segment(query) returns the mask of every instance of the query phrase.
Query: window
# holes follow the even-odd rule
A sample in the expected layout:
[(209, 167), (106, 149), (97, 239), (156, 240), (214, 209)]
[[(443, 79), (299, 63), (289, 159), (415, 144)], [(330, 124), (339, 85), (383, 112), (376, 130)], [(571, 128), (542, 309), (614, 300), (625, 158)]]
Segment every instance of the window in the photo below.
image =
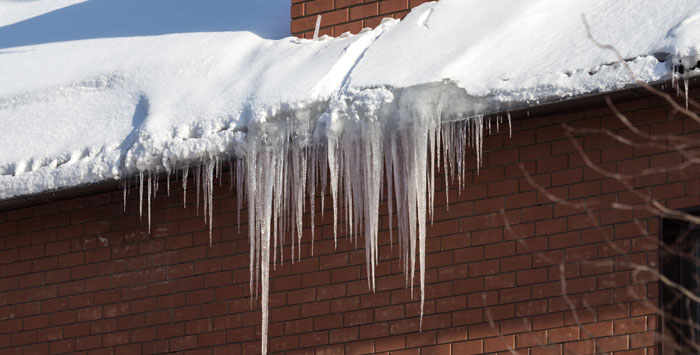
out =
[[(661, 317), (662, 351), (663, 355), (678, 354), (700, 354), (700, 303), (696, 302), (700, 296), (700, 226), (684, 221), (664, 217), (661, 221), (661, 239), (663, 243), (659, 249), (661, 261), (661, 272), (670, 282), (660, 281), (660, 302), (662, 313)], [(700, 215), (700, 209), (685, 211), (694, 215)]]

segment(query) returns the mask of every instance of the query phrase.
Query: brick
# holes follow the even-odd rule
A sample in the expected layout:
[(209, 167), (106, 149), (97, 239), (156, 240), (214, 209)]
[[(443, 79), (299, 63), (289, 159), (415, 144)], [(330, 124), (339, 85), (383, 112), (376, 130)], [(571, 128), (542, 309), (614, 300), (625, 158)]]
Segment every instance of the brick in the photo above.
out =
[(559, 233), (566, 231), (566, 218), (559, 218), (557, 219), (552, 219), (544, 221), (537, 222), (535, 226), (536, 231), (536, 235), (549, 235)]
[(533, 348), (531, 350), (531, 354), (534, 355), (556, 355), (561, 354), (563, 353), (562, 346), (561, 344), (557, 344), (555, 345), (551, 345)]
[(542, 220), (551, 218), (553, 209), (552, 210), (552, 205), (544, 205), (542, 206), (536, 206), (524, 208), (522, 210), (522, 221), (525, 222)]
[(6, 250), (0, 251), (0, 264), (5, 264), (14, 262), (19, 260), (19, 249), (13, 249), (9, 250)]
[(579, 340), (579, 326), (574, 326), (573, 327), (557, 328), (548, 330), (548, 343), (556, 343), (573, 341), (575, 340)]
[(129, 343), (129, 332), (117, 332), (115, 333), (105, 334), (102, 338), (102, 342), (103, 346), (108, 347), (127, 344)]
[(490, 276), (485, 277), (484, 282), (484, 289), (489, 290), (502, 289), (516, 286), (515, 285), (515, 273), (509, 273), (507, 274), (501, 274)]
[(611, 352), (616, 351), (627, 350), (629, 341), (628, 336), (618, 336), (614, 337), (600, 338), (596, 339), (596, 343), (597, 351), (604, 352)]
[(77, 253), (68, 254), (64, 255), (60, 255), (58, 261), (59, 267), (63, 268), (65, 267), (69, 267), (79, 265), (84, 263), (84, 254), (83, 252), (79, 252)]
[(519, 348), (535, 347), (547, 344), (547, 335), (546, 331), (540, 331), (536, 332), (529, 332), (520, 334), (516, 334), (516, 347)]
[(361, 326), (359, 327), (360, 335), (360, 339), (380, 338), (383, 337), (388, 336), (388, 325), (387, 321), (382, 323), (375, 323), (367, 325)]
[(131, 334), (131, 341), (136, 342), (152, 341), (157, 339), (157, 327), (151, 327), (149, 328), (142, 329), (138, 331), (132, 331), (128, 333)]
[(485, 250), (485, 256), (487, 259), (496, 258), (501, 258), (507, 256), (515, 254), (516, 245), (514, 241), (507, 241), (509, 242), (498, 243), (494, 244), (486, 245)]
[(9, 313), (14, 308), (14, 317), (21, 317), (39, 314), (41, 311), (41, 306), (40, 302), (32, 302), (30, 303), (19, 304), (13, 307), (6, 307), (6, 309)]
[(170, 344), (169, 345), (171, 351), (179, 351), (194, 348), (196, 345), (197, 338), (194, 336), (186, 336), (184, 337), (175, 338), (169, 340)]
[(519, 287), (499, 290), (499, 302), (502, 304), (506, 303), (519, 302), (524, 301), (530, 299), (531, 295), (531, 290), (529, 286)]
[(595, 348), (593, 340), (584, 340), (582, 341), (571, 342), (563, 344), (564, 349), (565, 353), (586, 354), (593, 353)]
[(19, 253), (20, 260), (33, 259), (39, 258), (43, 256), (44, 256), (44, 245), (39, 244), (41, 245), (37, 245), (20, 248)]
[(484, 352), (507, 351), (513, 349), (515, 346), (515, 335), (510, 335), (508, 336), (502, 336), (484, 339)]
[(532, 324), (533, 329), (536, 330), (552, 328), (561, 327), (563, 324), (563, 313), (549, 313), (551, 314), (541, 315), (533, 317)]
[(459, 342), (452, 344), (453, 352), (457, 354), (480, 354), (484, 352), (483, 344), (483, 340), (474, 340), (470, 341)]
[(656, 333), (652, 331), (648, 331), (650, 332), (632, 334), (629, 336), (630, 348), (636, 349), (634, 348), (651, 347), (656, 344)]
[(12, 334), (12, 346), (20, 346), (29, 344), (37, 342), (36, 341), (37, 334), (36, 330), (31, 330), (23, 332), (17, 332)]
[(76, 343), (75, 339), (71, 339), (69, 340), (63, 340), (51, 342), (49, 345), (50, 352), (53, 354), (57, 354), (70, 352), (74, 352)]
[(299, 18), (292, 19), (291, 24), (291, 33), (299, 35), (297, 34), (301, 33), (301, 32), (314, 29), (316, 21), (316, 17), (305, 17)]
[(305, 2), (306, 14), (311, 15), (332, 10), (334, 8), (334, 4), (333, 0), (315, 0), (313, 1), (309, 1)]
[(637, 318), (619, 319), (614, 321), (613, 326), (615, 335), (622, 334), (637, 333), (646, 331), (646, 322), (645, 317), (635, 317)]
[[(305, 8), (305, 4), (303, 3), (300, 3), (296, 4), (292, 4), (290, 13), (290, 17), (293, 19), (298, 18), (304, 16)], [(174, 209), (175, 211), (179, 211), (181, 209)]]
[(531, 255), (521, 255), (517, 256), (509, 257), (501, 259), (501, 271), (504, 272), (514, 271), (528, 269), (532, 267), (532, 260)]
[(499, 260), (495, 259), (496, 260), (492, 260), (477, 262), (475, 262), (470, 265), (470, 276), (473, 277), (486, 275), (493, 274), (498, 272), (500, 268), (499, 264)]
[(94, 349), (100, 347), (102, 342), (102, 336), (89, 336), (76, 339), (76, 350), (85, 350)]
[(331, 330), (329, 334), (329, 339), (330, 343), (337, 343), (354, 341), (358, 340), (359, 335), (357, 327), (349, 327), (345, 327), (340, 329)]
[(379, 9), (381, 15), (399, 11), (404, 10), (408, 8), (408, 0), (384, 0), (379, 3), (380, 6)]
[(224, 344), (226, 341), (226, 334), (223, 330), (219, 332), (216, 332), (200, 334), (197, 339), (197, 342), (199, 346), (207, 347), (217, 345)]
[(379, 2), (376, 2), (363, 5), (352, 7), (349, 10), (349, 17), (350, 21), (355, 21), (355, 20), (367, 18), (379, 15)]
[(169, 342), (166, 340), (162, 340), (160, 341), (155, 341), (144, 343), (142, 347), (143, 354), (150, 354), (165, 353), (169, 352)]
[(317, 332), (302, 334), (299, 339), (300, 345), (302, 347), (307, 347), (328, 344), (328, 331), (320, 331), (322, 332)]
[(449, 355), (452, 353), (451, 350), (451, 344), (442, 344), (444, 345), (440, 345), (425, 347), (421, 348), (421, 354), (432, 355)]

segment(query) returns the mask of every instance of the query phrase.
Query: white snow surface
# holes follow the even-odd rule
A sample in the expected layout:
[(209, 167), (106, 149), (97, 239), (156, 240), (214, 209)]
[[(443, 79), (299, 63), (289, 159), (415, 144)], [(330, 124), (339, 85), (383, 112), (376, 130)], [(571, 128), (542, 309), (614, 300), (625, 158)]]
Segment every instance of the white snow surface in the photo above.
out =
[[(228, 0), (0, 0), (0, 200), (95, 182), (138, 176), (140, 213), (146, 205), (150, 230), (150, 204), (158, 189), (157, 172), (182, 172), (186, 188), (188, 167), (194, 167), (198, 210), (201, 190), (205, 222), (211, 227), (213, 183), (221, 173), (222, 162), (232, 160), (239, 205), (247, 203), (250, 247), (251, 291), (262, 296), (262, 354), (266, 354), (270, 266), (282, 258), (284, 238), (289, 234), (299, 243), (304, 212), (311, 212), (312, 239), (316, 193), (331, 193), (336, 235), (339, 229), (351, 238), (365, 237), (368, 289), (375, 289), (375, 267), (378, 261), (379, 203), (382, 195), (388, 195), (390, 215), (396, 207), (397, 234), (408, 285), (413, 286), (415, 269), (418, 262), (422, 319), (424, 295), (426, 227), (432, 217), (436, 168), (440, 165), (462, 188), (467, 147), (474, 150), (479, 167), (483, 135), (504, 123), (508, 111), (571, 97), (625, 88), (638, 79), (649, 83), (676, 78), (674, 66), (694, 67), (700, 58), (700, 3), (696, 0), (649, 1), (577, 0), (488, 1), (447, 0), (419, 5), (403, 21), (386, 20), (378, 28), (355, 35), (309, 40), (287, 37), (289, 2), (281, 0), (232, 1)], [(623, 55), (624, 65), (614, 53), (594, 45), (584, 27), (583, 14), (596, 40), (613, 45)]]
[[(416, 7), (402, 22), (388, 21), (376, 29), (358, 35), (312, 41), (293, 38), (265, 39), (252, 32), (269, 37), (280, 36), (280, 29), (270, 30), (268, 15), (288, 29), (288, 22), (272, 15), (290, 7), (284, 0), (267, 0), (253, 12), (237, 1), (151, 0), (0, 0), (0, 97), (0, 141), (0, 199), (132, 175), (139, 170), (167, 169), (204, 156), (242, 153), (237, 141), (245, 140), (249, 125), (289, 115), (323, 125), (322, 113), (335, 110), (327, 104), (342, 95), (353, 101), (355, 94), (369, 88), (384, 87), (393, 91), (434, 83), (460, 87), (463, 99), (442, 108), (470, 116), (501, 111), (527, 104), (622, 88), (633, 81), (613, 53), (596, 47), (588, 38), (581, 18), (584, 13), (597, 40), (614, 45), (623, 55), (639, 79), (650, 82), (671, 78), (672, 62), (681, 60), (688, 68), (698, 61), (700, 44), (700, 2), (695, 0), (651, 1), (499, 1), (445, 0)], [(672, 59), (660, 63), (654, 53), (669, 53)], [(302, 109), (307, 117), (295, 116)], [(378, 119), (387, 119), (388, 115), (380, 113)]]

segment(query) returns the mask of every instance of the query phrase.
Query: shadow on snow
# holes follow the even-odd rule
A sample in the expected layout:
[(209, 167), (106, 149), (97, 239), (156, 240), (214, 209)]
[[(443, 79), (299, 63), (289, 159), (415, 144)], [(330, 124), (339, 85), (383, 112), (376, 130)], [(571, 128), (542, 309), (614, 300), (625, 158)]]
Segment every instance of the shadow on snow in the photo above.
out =
[(29, 45), (76, 40), (117, 37), (148, 36), (178, 33), (235, 31), (250, 31), (264, 38), (277, 39), (289, 36), (289, 0), (102, 0), (90, 0), (5, 26), (0, 27), (0, 49)]

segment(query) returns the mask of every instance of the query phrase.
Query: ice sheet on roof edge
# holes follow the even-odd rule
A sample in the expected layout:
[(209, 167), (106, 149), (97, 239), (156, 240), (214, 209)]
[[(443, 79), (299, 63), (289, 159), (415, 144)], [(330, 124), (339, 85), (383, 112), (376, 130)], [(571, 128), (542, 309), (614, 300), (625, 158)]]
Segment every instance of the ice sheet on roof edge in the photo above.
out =
[[(479, 115), (467, 117), (462, 110), (452, 111), (465, 97), (455, 85), (438, 84), (402, 91), (400, 95), (384, 88), (371, 89), (334, 98), (317, 120), (309, 119), (308, 111), (295, 115), (285, 114), (248, 127), (244, 140), (235, 143), (245, 154), (222, 158), (218, 155), (201, 156), (193, 169), (196, 195), (195, 207), (202, 215), (209, 228), (211, 243), (214, 184), (223, 180), (222, 167), (226, 162), (230, 167), (230, 187), (237, 190), (239, 219), (243, 198), (247, 199), (250, 252), (250, 290), (256, 298), (260, 295), (262, 308), (262, 350), (266, 354), (270, 267), (290, 257), (282, 252), (291, 241), (291, 259), (301, 258), (302, 217), (304, 213), (311, 213), (311, 251), (312, 255), (317, 196), (331, 195), (336, 246), (339, 233), (356, 242), (362, 234), (365, 242), (368, 289), (375, 291), (375, 268), (379, 261), (379, 206), (383, 196), (387, 196), (390, 216), (395, 208), (398, 221), (396, 236), (404, 266), (407, 286), (413, 288), (416, 263), (419, 267), (421, 318), (422, 325), (425, 278), (425, 247), (428, 218), (432, 219), (436, 171), (439, 161), (445, 172), (445, 187), (455, 180), (460, 188), (464, 187), (466, 173), (472, 166), (467, 159), (468, 146), (476, 152), (476, 168), (481, 164), (482, 141), (485, 134), (510, 126), (510, 116), (497, 116), (492, 120)], [(138, 192), (140, 210), (150, 225), (152, 200), (158, 188), (157, 172), (139, 172), (135, 187)], [(185, 202), (189, 170), (186, 166), (174, 171), (182, 177)], [(129, 185), (124, 185), (125, 209)], [(326, 209), (321, 198), (321, 214)], [(391, 219), (389, 229), (393, 244)], [(166, 189), (169, 195), (170, 177)]]

